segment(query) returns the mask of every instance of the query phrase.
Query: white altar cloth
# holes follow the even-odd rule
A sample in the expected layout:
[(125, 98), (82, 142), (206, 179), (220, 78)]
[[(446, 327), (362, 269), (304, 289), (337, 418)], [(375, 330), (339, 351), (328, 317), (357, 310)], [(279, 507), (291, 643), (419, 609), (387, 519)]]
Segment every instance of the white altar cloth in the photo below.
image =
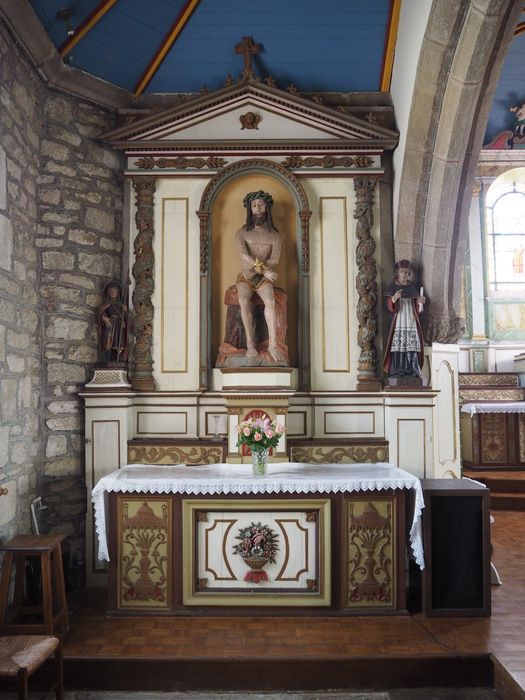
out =
[(525, 401), (520, 402), (475, 402), (464, 404), (461, 409), (462, 412), (472, 415), (479, 413), (525, 413)]
[(103, 477), (92, 490), (96, 529), (99, 541), (99, 559), (109, 561), (106, 528), (106, 516), (107, 496), (108, 492), (133, 493), (173, 493), (195, 495), (309, 493), (331, 493), (381, 490), (386, 489), (413, 489), (415, 494), (414, 514), (410, 531), (410, 542), (415, 562), (423, 569), (424, 561), (421, 527), (421, 512), (424, 507), (424, 500), (420, 481), (417, 477), (388, 463), (328, 464), (280, 463), (268, 463), (268, 475), (263, 478), (253, 478), (251, 464), (215, 464), (189, 467), (185, 465), (161, 466), (138, 464), (128, 465)]

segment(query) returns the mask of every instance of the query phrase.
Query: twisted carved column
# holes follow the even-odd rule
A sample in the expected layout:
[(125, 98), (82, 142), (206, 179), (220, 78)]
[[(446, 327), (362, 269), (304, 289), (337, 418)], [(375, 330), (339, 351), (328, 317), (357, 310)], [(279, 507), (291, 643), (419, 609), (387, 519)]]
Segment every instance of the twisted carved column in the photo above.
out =
[(358, 293), (357, 316), (359, 324), (358, 335), (358, 343), (361, 349), (358, 365), (357, 390), (378, 390), (382, 388), (377, 372), (377, 351), (375, 345), (375, 339), (378, 333), (377, 310), (378, 293), (377, 280), (377, 270), (374, 255), (376, 245), (371, 233), (373, 222), (373, 212), (375, 180), (364, 177), (357, 177), (353, 179), (356, 195), (356, 206), (353, 217), (357, 220), (356, 232), (358, 243), (356, 253), (356, 259), (358, 270), (356, 281), (356, 288)]
[(137, 233), (134, 243), (134, 249), (135, 261), (132, 268), (132, 272), (135, 283), (133, 295), (135, 344), (133, 351), (132, 377), (131, 381), (132, 389), (138, 391), (155, 391), (155, 385), (153, 375), (153, 364), (152, 353), (154, 308), (151, 300), (154, 284), (153, 275), (154, 271), (153, 236), (154, 232), (153, 215), (153, 200), (156, 184), (154, 179), (146, 177), (135, 177), (132, 182), (136, 195), (136, 219)]

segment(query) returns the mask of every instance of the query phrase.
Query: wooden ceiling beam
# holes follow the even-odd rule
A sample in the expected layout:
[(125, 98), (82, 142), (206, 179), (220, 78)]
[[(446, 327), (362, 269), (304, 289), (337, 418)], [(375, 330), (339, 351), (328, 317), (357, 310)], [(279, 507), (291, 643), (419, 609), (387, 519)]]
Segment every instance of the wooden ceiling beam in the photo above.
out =
[(134, 89), (135, 96), (140, 96), (154, 76), (169, 51), (189, 19), (200, 0), (188, 0), (184, 6), (164, 39), (155, 53), (147, 67), (138, 81)]
[(390, 89), (398, 31), (399, 23), (401, 0), (391, 0), (391, 4), (386, 36), (384, 53), (381, 73), (380, 90), (387, 93)]
[(62, 58), (73, 49), (74, 46), (83, 38), (118, 1), (119, 0), (102, 0), (95, 8), (79, 25), (71, 36), (66, 39), (58, 49), (59, 53)]

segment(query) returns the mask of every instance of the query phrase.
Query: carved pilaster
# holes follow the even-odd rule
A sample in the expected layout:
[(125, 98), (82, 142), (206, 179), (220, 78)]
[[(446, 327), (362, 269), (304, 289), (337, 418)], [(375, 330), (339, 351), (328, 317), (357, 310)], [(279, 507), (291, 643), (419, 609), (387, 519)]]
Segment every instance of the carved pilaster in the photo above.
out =
[(377, 351), (375, 345), (375, 339), (378, 332), (377, 311), (378, 291), (376, 262), (374, 256), (376, 245), (371, 233), (373, 222), (373, 212), (375, 180), (363, 177), (354, 178), (354, 186), (356, 194), (356, 206), (353, 217), (357, 220), (356, 231), (358, 242), (356, 253), (356, 260), (358, 271), (356, 279), (356, 287), (358, 295), (357, 310), (357, 316), (359, 325), (358, 334), (358, 343), (361, 349), (358, 366), (357, 390), (379, 390), (381, 386), (377, 372)]
[(155, 179), (146, 177), (135, 177), (132, 182), (136, 195), (136, 219), (137, 233), (134, 243), (134, 249), (135, 261), (132, 268), (132, 272), (135, 283), (133, 295), (135, 344), (133, 351), (132, 378), (131, 382), (133, 391), (155, 391), (155, 385), (153, 375), (153, 364), (152, 353), (154, 308), (151, 299), (154, 286), (154, 263), (153, 244), (154, 224), (153, 211), (154, 207), (153, 200), (156, 184)]
[(200, 271), (201, 275), (206, 275), (208, 270), (208, 228), (209, 212), (200, 210), (196, 212), (200, 222)]
[(302, 210), (298, 213), (300, 214), (302, 230), (302, 238), (301, 242), (302, 248), (302, 273), (309, 274), (309, 223), (312, 212), (308, 210)]

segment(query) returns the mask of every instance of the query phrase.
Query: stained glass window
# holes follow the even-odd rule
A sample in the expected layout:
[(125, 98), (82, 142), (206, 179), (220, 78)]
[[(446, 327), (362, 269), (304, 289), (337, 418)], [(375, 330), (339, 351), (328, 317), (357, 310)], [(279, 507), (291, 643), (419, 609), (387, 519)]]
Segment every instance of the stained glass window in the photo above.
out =
[(489, 292), (516, 292), (525, 290), (525, 185), (521, 183), (509, 182), (502, 185), (495, 190), (491, 190), (486, 202), (486, 219), (487, 265)]

